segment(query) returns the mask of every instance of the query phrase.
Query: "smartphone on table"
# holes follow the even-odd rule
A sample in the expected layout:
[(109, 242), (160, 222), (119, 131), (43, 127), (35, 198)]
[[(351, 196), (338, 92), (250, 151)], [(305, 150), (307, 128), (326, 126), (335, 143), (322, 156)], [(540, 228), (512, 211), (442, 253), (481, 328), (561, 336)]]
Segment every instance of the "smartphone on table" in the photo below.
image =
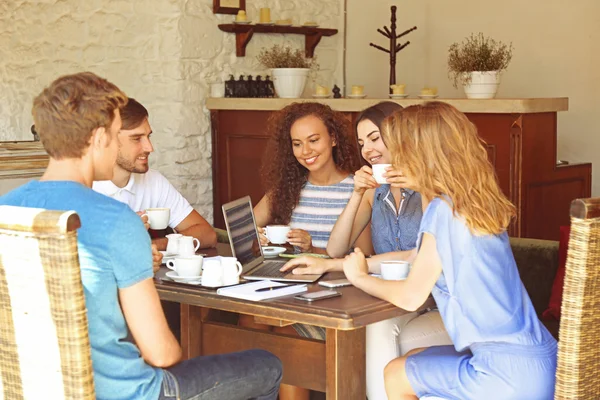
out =
[(310, 302), (329, 298), (341, 296), (341, 293), (333, 290), (323, 290), (321, 291), (313, 292), (309, 292), (298, 295), (294, 297), (296, 299)]
[(351, 286), (351, 284), (349, 280), (345, 278), (340, 279), (328, 280), (319, 281), (318, 284), (329, 288), (334, 288), (338, 287)]

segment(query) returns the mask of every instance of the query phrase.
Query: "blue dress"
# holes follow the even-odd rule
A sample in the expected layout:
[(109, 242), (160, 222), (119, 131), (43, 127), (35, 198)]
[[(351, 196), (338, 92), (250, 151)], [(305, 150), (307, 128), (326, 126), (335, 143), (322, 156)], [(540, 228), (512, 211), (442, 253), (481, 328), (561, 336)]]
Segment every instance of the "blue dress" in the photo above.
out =
[(415, 249), (422, 215), (422, 203), (420, 194), (412, 190), (404, 189), (402, 191), (403, 198), (401, 203), (399, 212), (396, 214), (396, 208), (393, 196), (390, 189), (390, 185), (386, 184), (380, 186), (375, 190), (372, 208), (371, 224), (372, 230), (372, 243), (376, 254), (380, 254), (397, 251), (403, 251)]
[(412, 388), (419, 397), (428, 396), (462, 400), (477, 399), (552, 399), (554, 393), (557, 345), (555, 340), (539, 320), (528, 295), (521, 281), (506, 232), (499, 235), (473, 235), (462, 218), (454, 216), (450, 205), (440, 198), (436, 198), (428, 206), (423, 217), (419, 234), (419, 246), (425, 232), (436, 238), (436, 247), (442, 263), (442, 272), (432, 291), (443, 320), (454, 346), (431, 347), (422, 352), (409, 356), (406, 363), (406, 372)]

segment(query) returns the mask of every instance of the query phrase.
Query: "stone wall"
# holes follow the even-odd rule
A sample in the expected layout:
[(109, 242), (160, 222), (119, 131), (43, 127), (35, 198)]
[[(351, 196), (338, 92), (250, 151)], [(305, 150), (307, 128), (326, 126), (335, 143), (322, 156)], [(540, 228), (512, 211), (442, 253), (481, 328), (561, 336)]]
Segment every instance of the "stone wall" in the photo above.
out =
[[(87, 70), (97, 73), (115, 83), (130, 96), (139, 100), (149, 109), (155, 152), (151, 157), (151, 166), (161, 171), (208, 220), (212, 222), (211, 147), (209, 114), (204, 106), (210, 83), (225, 79), (231, 74), (265, 74), (254, 58), (262, 47), (283, 42), (303, 49), (305, 37), (298, 35), (254, 35), (243, 58), (235, 57), (235, 35), (219, 31), (217, 24), (233, 21), (233, 15), (213, 15), (211, 0), (7, 0), (0, 2), (0, 140), (31, 140), (29, 129), (32, 122), (30, 114), (32, 99), (43, 87), (60, 75)], [(340, 33), (330, 38), (323, 38), (316, 51), (321, 68), (317, 81), (331, 86), (342, 81), (343, 5), (342, 0), (247, 0), (247, 12), (250, 20), (257, 20), (259, 7), (270, 7), (272, 19), (293, 18), (296, 24), (309, 20), (318, 22), (321, 26), (340, 29)]]

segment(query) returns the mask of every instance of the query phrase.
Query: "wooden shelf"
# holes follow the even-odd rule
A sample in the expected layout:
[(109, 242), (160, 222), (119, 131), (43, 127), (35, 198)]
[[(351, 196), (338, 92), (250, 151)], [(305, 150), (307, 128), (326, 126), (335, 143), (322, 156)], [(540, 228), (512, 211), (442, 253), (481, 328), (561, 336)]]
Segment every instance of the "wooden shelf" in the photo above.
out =
[(244, 57), (246, 47), (250, 41), (254, 33), (268, 33), (291, 34), (300, 34), (305, 36), (305, 49), (306, 57), (312, 58), (316, 47), (323, 36), (332, 36), (338, 33), (338, 29), (328, 29), (315, 27), (301, 26), (288, 26), (272, 25), (250, 24), (245, 25), (241, 24), (221, 24), (217, 26), (223, 31), (236, 34), (236, 55), (239, 57)]

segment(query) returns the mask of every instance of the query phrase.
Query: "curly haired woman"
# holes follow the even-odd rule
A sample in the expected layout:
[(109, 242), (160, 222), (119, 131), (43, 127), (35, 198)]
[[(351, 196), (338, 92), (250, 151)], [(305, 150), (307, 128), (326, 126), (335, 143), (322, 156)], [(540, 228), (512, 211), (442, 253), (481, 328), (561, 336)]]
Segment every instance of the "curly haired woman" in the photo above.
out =
[[(357, 149), (351, 135), (352, 128), (349, 120), (326, 105), (308, 102), (291, 104), (275, 114), (271, 122), (271, 137), (265, 153), (262, 170), (263, 186), (266, 190), (266, 194), (254, 209), (257, 226), (263, 227), (269, 224), (290, 225), (292, 229), (288, 235), (288, 242), (303, 252), (326, 254), (326, 248), (330, 233), (337, 219), (343, 210), (352, 194), (354, 186), (352, 173), (360, 167)], [(364, 242), (367, 250), (371, 248), (369, 235), (366, 233)]]
[[(353, 172), (360, 167), (357, 148), (353, 139), (351, 123), (341, 114), (321, 103), (293, 103), (275, 114), (270, 125), (270, 139), (265, 154), (262, 170), (263, 185), (266, 194), (254, 209), (257, 226), (263, 227), (269, 224), (291, 225), (291, 229), (288, 235), (288, 242), (296, 247), (298, 251), (325, 254), (330, 233), (337, 219), (344, 209), (354, 190)], [(300, 324), (274, 329), (281, 333), (324, 339), (324, 329)], [(297, 400), (309, 398), (309, 390), (281, 384), (280, 400)], [(271, 329), (266, 325), (256, 324), (250, 316), (240, 315), (240, 325), (260, 329)], [(362, 248), (372, 249), (369, 229), (357, 240)], [(260, 237), (265, 245), (266, 238)]]

